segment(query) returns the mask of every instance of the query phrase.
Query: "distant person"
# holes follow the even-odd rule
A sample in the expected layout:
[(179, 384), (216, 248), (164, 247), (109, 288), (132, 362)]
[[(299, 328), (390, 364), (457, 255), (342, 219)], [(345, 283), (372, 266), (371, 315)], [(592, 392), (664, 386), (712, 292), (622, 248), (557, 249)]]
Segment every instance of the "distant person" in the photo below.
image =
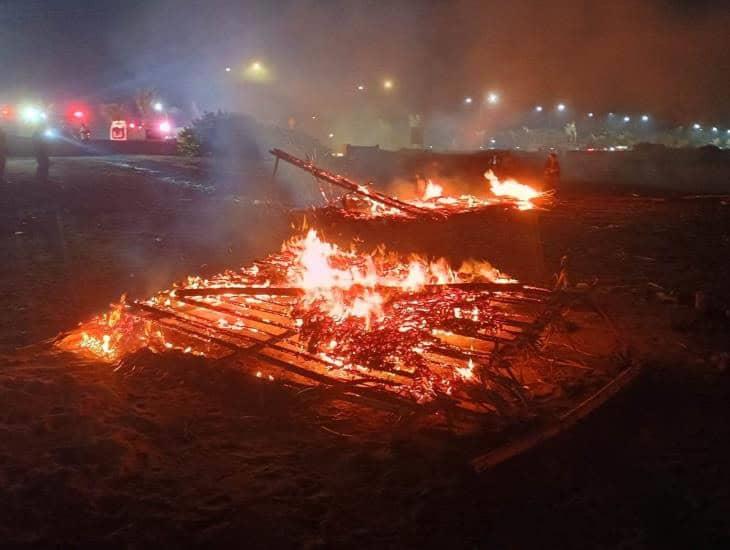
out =
[(37, 169), (36, 176), (39, 181), (47, 181), (50, 163), (48, 148), (48, 142), (43, 128), (37, 128), (32, 136), (33, 149), (37, 164)]
[(545, 180), (548, 185), (555, 187), (559, 183), (561, 170), (557, 154), (555, 152), (551, 152), (548, 157), (545, 164), (544, 173)]
[(88, 127), (85, 123), (81, 123), (80, 129), (79, 132), (79, 137), (82, 142), (88, 142), (90, 139), (91, 133)]
[(4, 130), (0, 127), (0, 182), (5, 182), (5, 176), (4, 178), (6, 164), (7, 152), (7, 139)]

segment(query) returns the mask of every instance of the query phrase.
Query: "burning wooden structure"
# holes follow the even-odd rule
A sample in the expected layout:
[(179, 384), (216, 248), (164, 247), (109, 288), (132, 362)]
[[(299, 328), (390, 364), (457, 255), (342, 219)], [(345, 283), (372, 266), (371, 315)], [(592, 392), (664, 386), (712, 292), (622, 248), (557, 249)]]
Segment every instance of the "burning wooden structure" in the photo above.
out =
[[(496, 207), (529, 210), (535, 208), (536, 201), (545, 203), (553, 192), (541, 192), (510, 178), (502, 181), (490, 170), (483, 175), (490, 184), (491, 196), (480, 198), (472, 195), (446, 196), (442, 186), (429, 180), (418, 199), (404, 200), (384, 194), (367, 185), (360, 184), (340, 174), (335, 174), (315, 165), (309, 161), (300, 159), (280, 149), (272, 149), (271, 154), (276, 158), (274, 172), (276, 173), (280, 161), (284, 161), (309, 173), (313, 176), (326, 203), (325, 207), (317, 210), (325, 213), (345, 218), (366, 220), (379, 219), (408, 220), (416, 219), (435, 220), (443, 220), (453, 215), (477, 212)], [(333, 186), (345, 192), (343, 196), (335, 200), (332, 193), (327, 193), (322, 186), (323, 183), (329, 186)]]
[(381, 248), (370, 254), (344, 250), (323, 240), (312, 230), (305, 236), (290, 240), (279, 252), (238, 271), (228, 271), (206, 280), (196, 277), (148, 299), (129, 302), (123, 300), (111, 310), (57, 340), (61, 348), (112, 362), (126, 361), (142, 348), (158, 353), (193, 354), (215, 360), (234, 361), (257, 377), (290, 385), (322, 387), (337, 390), (340, 397), (392, 410), (446, 411), (503, 418), (527, 415), (544, 377), (528, 359), (545, 345), (546, 336), (570, 304), (565, 295), (522, 284), (484, 262), (468, 261), (455, 270), (443, 260), (431, 261), (421, 257), (404, 258)]

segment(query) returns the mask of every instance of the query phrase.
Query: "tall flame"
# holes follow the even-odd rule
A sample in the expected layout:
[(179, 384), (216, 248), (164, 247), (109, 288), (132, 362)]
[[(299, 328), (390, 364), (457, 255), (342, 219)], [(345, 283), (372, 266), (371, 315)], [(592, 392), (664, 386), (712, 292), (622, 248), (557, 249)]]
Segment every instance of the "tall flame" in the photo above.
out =
[(432, 199), (441, 197), (443, 194), (443, 188), (441, 185), (437, 184), (430, 180), (428, 180), (426, 187), (424, 191), (422, 199), (425, 201)]
[(522, 184), (511, 178), (502, 181), (494, 174), (492, 170), (489, 170), (483, 175), (490, 183), (492, 193), (497, 196), (502, 197), (507, 197), (515, 199), (520, 210), (527, 210), (534, 207), (532, 200), (540, 196), (540, 192), (527, 185)]
[(403, 291), (416, 292), (423, 290), (428, 285), (456, 283), (466, 279), (472, 280), (477, 279), (501, 283), (515, 282), (511, 278), (502, 274), (488, 263), (471, 260), (463, 263), (459, 271), (453, 270), (444, 258), (430, 262), (419, 256), (414, 256), (406, 263), (402, 262), (390, 263), (386, 267), (382, 257), (343, 251), (335, 244), (322, 241), (315, 229), (310, 229), (304, 238), (293, 239), (285, 245), (285, 249), (294, 254), (294, 260), (287, 272), (288, 283), (305, 291), (303, 300), (306, 305), (319, 307), (338, 322), (352, 316), (363, 318), (368, 322), (373, 318), (382, 318), (385, 299), (380, 292), (384, 288), (396, 288)]

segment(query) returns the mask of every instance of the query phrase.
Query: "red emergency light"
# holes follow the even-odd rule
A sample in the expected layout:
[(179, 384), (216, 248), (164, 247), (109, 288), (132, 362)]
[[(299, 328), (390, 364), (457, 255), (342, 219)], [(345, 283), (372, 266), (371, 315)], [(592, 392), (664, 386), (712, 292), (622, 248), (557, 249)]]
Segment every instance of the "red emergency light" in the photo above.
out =
[(72, 102), (74, 103), (67, 104), (65, 110), (65, 117), (67, 121), (72, 124), (87, 124), (91, 113), (87, 104), (80, 102)]

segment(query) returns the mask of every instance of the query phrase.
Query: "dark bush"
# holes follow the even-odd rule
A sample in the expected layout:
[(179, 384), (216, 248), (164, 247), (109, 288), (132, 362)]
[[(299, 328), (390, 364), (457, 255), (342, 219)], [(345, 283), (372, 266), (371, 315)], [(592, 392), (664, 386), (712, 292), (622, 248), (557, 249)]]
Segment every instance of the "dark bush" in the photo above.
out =
[(184, 129), (179, 133), (177, 141), (177, 150), (180, 155), (192, 157), (196, 157), (201, 155), (201, 143), (192, 127), (189, 127)]

